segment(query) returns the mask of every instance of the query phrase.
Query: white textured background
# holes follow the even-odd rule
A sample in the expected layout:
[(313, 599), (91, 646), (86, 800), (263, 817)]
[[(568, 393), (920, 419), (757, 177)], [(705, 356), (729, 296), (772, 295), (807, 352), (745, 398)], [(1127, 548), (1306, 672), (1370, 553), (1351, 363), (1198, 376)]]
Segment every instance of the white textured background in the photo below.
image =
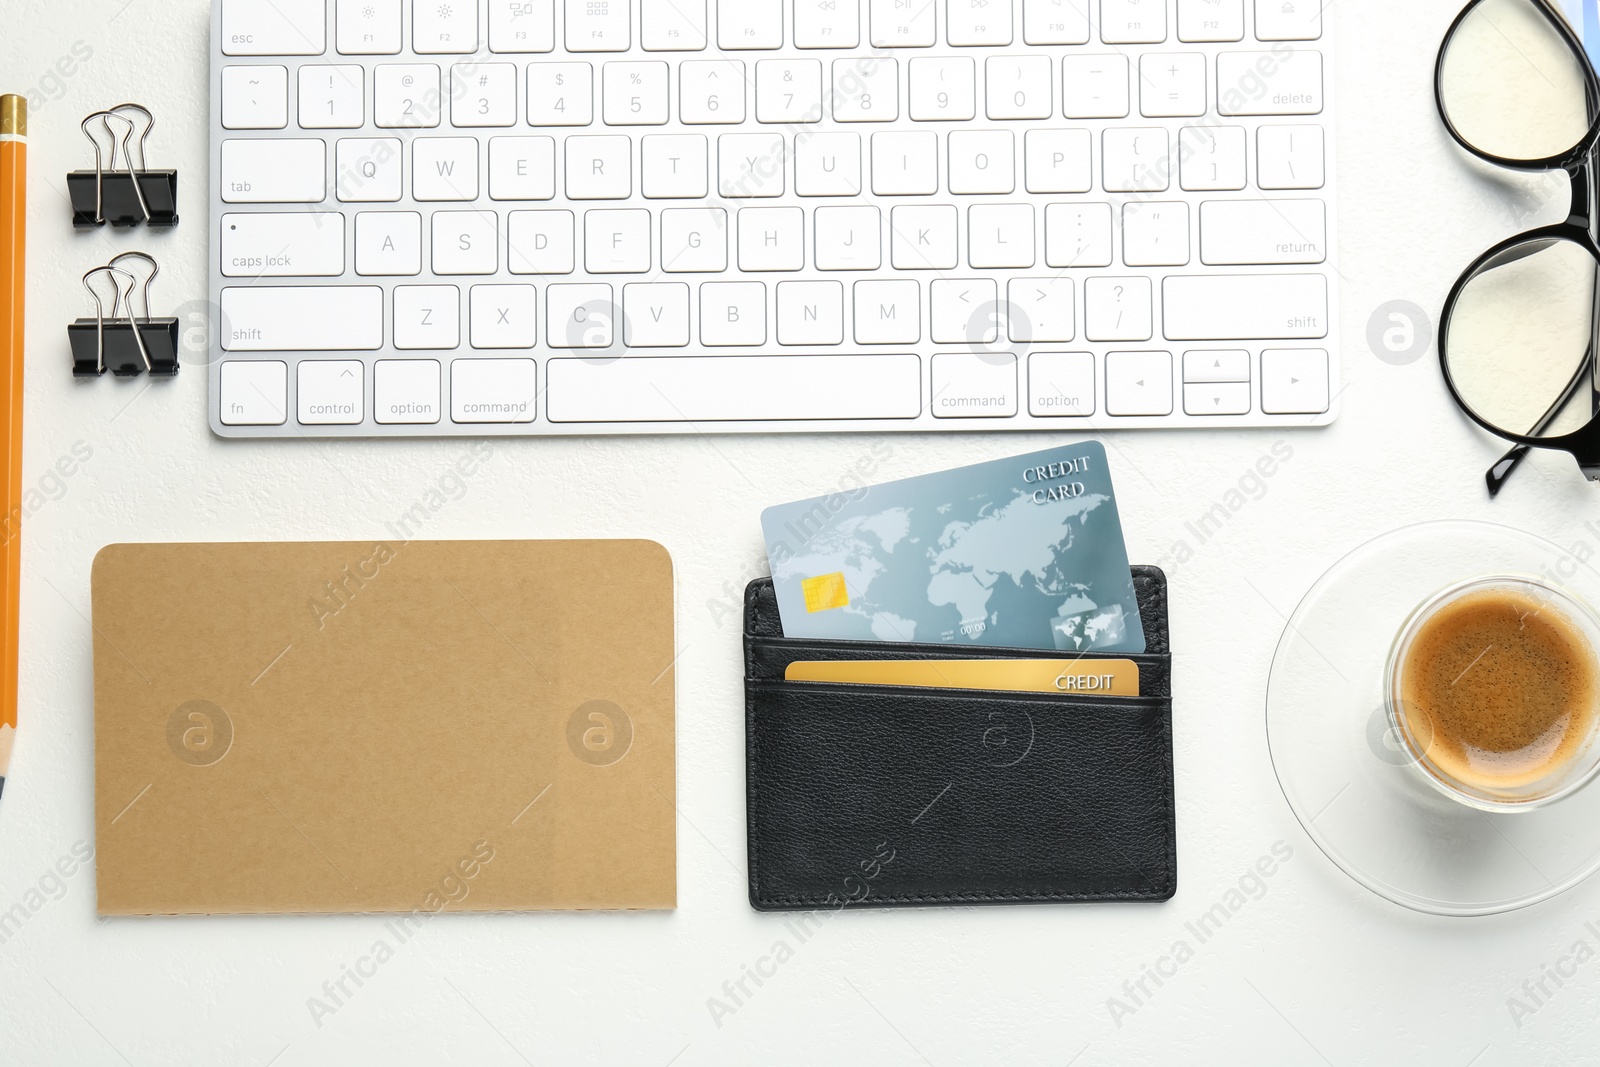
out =
[[(719, 1027), (706, 1002), (788, 935), (782, 916), (759, 916), (747, 906), (737, 590), (765, 567), (757, 520), (762, 506), (829, 490), (870, 444), (860, 437), (500, 440), (460, 500), (439, 512), (424, 535), (457, 538), (644, 536), (662, 541), (678, 562), (680, 908), (674, 913), (438, 917), (319, 1027), (306, 1003), (382, 934), (382, 918), (95, 920), (93, 870), (76, 873), (0, 946), (0, 1062), (78, 1064), (540, 1063), (1016, 1063), (1503, 1064), (1600, 1062), (1600, 962), (1589, 962), (1535, 1014), (1514, 1021), (1506, 999), (1600, 921), (1600, 880), (1520, 914), (1462, 921), (1423, 917), (1378, 900), (1337, 871), (1304, 836), (1275, 785), (1262, 730), (1266, 672), (1285, 614), (1337, 556), (1389, 527), (1434, 517), (1486, 517), (1599, 549), (1600, 496), (1565, 455), (1537, 456), (1491, 504), (1480, 477), (1500, 446), (1469, 427), (1448, 402), (1432, 353), (1404, 367), (1379, 361), (1365, 343), (1367, 318), (1386, 301), (1407, 298), (1433, 313), (1460, 267), (1495, 239), (1563, 212), (1566, 184), (1492, 174), (1468, 164), (1439, 128), (1429, 89), (1433, 54), (1456, 0), (1334, 0), (1329, 17), (1338, 36), (1345, 392), (1341, 419), (1328, 431), (1126, 434), (1109, 438), (1132, 559), (1154, 563), (1283, 436), (1294, 456), (1186, 565), (1171, 565), (1180, 890), (1169, 905), (862, 911), (834, 918)], [(190, 366), (176, 383), (71, 379), (63, 324), (87, 310), (77, 275), (120, 249), (145, 246), (162, 260), (158, 311), (204, 298), (207, 3), (201, 0), (0, 0), (0, 88), (33, 94), (26, 472), (33, 485), (80, 440), (94, 453), (29, 521), (25, 541), (20, 735), (0, 811), (0, 911), (24, 900), (75, 842), (93, 841), (89, 565), (98, 547), (119, 540), (372, 538), (431, 487), (470, 442), (219, 442), (206, 429), (203, 374)], [(62, 175), (89, 159), (76, 125), (87, 112), (131, 98), (156, 111), (152, 161), (181, 170), (181, 227), (157, 238), (71, 231)], [(1114, 1021), (1106, 1005), (1279, 840), (1294, 857), (1135, 1014)], [(1043, 448), (1046, 436), (893, 437), (883, 479)], [(52, 72), (78, 41), (93, 51), (68, 78)]]

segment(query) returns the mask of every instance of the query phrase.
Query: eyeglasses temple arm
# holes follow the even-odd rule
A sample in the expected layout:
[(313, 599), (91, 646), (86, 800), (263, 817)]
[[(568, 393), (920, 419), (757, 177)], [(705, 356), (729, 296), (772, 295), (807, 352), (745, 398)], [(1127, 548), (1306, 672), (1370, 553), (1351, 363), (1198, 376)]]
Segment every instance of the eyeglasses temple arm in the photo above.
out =
[[(1528, 432), (1530, 436), (1541, 434), (1550, 426), (1573, 399), (1579, 387), (1589, 379), (1596, 355), (1592, 341), (1583, 360), (1557, 400), (1550, 406)], [(1495, 497), (1511, 474), (1528, 454), (1529, 446), (1518, 444), (1509, 450), (1486, 471), (1485, 480), (1490, 497)]]

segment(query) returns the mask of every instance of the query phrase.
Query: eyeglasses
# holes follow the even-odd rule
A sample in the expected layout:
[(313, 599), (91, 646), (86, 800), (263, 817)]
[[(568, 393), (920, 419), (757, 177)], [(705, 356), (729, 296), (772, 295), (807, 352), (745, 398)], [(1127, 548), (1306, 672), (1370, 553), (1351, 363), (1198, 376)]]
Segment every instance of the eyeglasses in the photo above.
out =
[(1490, 496), (1495, 495), (1532, 446), (1571, 452), (1589, 480), (1600, 480), (1600, 379), (1595, 358), (1600, 319), (1596, 282), (1600, 275), (1600, 249), (1596, 243), (1596, 144), (1600, 139), (1600, 81), (1574, 30), (1548, 0), (1474, 0), (1456, 18), (1441, 44), (1435, 70), (1435, 100), (1444, 125), (1459, 145), (1489, 163), (1525, 171), (1565, 170), (1571, 183), (1571, 206), (1564, 222), (1533, 229), (1498, 243), (1474, 260), (1454, 283), (1442, 310), (1439, 347), (1444, 378), (1456, 403), (1477, 424), (1516, 445), (1485, 473)]

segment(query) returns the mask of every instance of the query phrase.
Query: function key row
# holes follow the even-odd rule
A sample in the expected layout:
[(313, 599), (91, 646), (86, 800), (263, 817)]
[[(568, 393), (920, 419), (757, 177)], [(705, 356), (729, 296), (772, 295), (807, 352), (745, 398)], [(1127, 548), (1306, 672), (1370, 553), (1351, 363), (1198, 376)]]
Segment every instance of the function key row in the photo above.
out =
[[(727, 0), (718, 4), (713, 27), (705, 0), (488, 0), (487, 27), (481, 26), (477, 1), (334, 0), (334, 51), (348, 55), (392, 55), (402, 52), (407, 22), (411, 50), (419, 54), (472, 54), (484, 46), (496, 53), (555, 52), (558, 41), (567, 52), (620, 52), (635, 47), (634, 4), (638, 6), (638, 46), (647, 51), (700, 51), (712, 44), (723, 50), (773, 50), (788, 43), (798, 48), (855, 48), (861, 45), (861, 0), (792, 0), (792, 34), (786, 38), (785, 0)], [(1161, 44), (1174, 33), (1183, 42), (1227, 42), (1245, 39), (1247, 0), (1177, 0), (1176, 27), (1169, 27), (1166, 3), (1157, 0), (1022, 0), (1022, 40), (1029, 45), (1106, 44)], [(939, 21), (943, 21), (943, 42), (953, 46), (1007, 46), (1017, 37), (1010, 0), (867, 0), (867, 42), (874, 48), (931, 47), (940, 41)], [(327, 0), (222, 0), (222, 48), (224, 55), (320, 55), (327, 51)], [(1248, 0), (1256, 40), (1312, 40), (1321, 37), (1321, 0)]]

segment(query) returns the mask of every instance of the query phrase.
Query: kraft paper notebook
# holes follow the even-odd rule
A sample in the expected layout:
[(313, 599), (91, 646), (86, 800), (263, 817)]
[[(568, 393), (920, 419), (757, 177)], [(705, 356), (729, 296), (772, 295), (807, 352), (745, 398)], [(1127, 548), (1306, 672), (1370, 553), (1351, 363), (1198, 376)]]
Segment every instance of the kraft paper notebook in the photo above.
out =
[(102, 915), (639, 908), (675, 907), (674, 625), (672, 565), (665, 549), (651, 541), (617, 540), (146, 544), (118, 544), (101, 550), (92, 568), (98, 909)]

